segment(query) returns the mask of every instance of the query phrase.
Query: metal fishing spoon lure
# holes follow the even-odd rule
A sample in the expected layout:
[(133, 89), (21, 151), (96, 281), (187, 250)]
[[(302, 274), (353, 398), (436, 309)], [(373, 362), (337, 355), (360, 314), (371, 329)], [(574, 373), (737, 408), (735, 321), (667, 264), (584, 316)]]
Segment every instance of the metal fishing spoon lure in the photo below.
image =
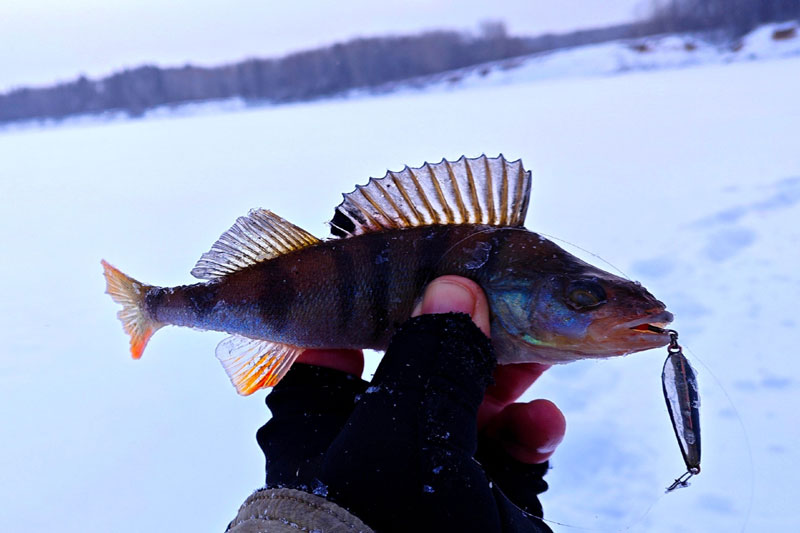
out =
[(695, 372), (682, 352), (682, 348), (678, 343), (678, 333), (674, 330), (664, 330), (670, 335), (671, 341), (667, 348), (668, 354), (662, 372), (662, 383), (664, 396), (675, 434), (688, 470), (667, 487), (666, 492), (689, 485), (688, 480), (700, 472), (701, 440), (699, 417), (700, 400)]

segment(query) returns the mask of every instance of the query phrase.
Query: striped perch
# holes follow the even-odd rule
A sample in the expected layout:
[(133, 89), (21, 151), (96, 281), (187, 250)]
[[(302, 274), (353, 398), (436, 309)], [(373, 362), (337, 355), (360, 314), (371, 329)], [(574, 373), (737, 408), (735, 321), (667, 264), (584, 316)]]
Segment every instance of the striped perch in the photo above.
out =
[(269, 211), (257, 208), (241, 218), (199, 259), (191, 274), (205, 282), (169, 288), (141, 284), (103, 261), (108, 294), (124, 307), (118, 315), (130, 337), (131, 353), (138, 360), (152, 334), (167, 324), (231, 333), (215, 351), (238, 392), (245, 395), (277, 383), (305, 348), (385, 349), (398, 326), (408, 318), (428, 282), (440, 275), (451, 274), (468, 277), (484, 288), (490, 304), (492, 340), (499, 363), (539, 362), (553, 364), (584, 358), (614, 356), (666, 345), (670, 337), (653, 331), (671, 321), (672, 315), (643, 286), (593, 267), (524, 227), (532, 179), (519, 160), (510, 162), (500, 157), (461, 158), (385, 174), (345, 195), (330, 223), (333, 238), (321, 240)]

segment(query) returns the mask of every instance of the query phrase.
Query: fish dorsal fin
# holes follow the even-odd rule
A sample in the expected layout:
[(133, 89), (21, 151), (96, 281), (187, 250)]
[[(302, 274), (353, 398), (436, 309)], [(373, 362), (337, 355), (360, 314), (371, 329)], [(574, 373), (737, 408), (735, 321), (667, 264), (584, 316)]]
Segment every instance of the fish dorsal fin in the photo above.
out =
[(249, 395), (260, 389), (276, 385), (287, 372), (297, 357), (303, 352), (303, 348), (265, 340), (254, 339), (242, 336), (233, 335), (220, 342), (216, 349), (216, 355), (239, 394), (244, 395)]
[(200, 279), (212, 279), (222, 277), (252, 265), (320, 242), (316, 237), (267, 210), (261, 209), (252, 209), (247, 216), (238, 218), (235, 224), (221, 236), (208, 252), (203, 254), (191, 272), (192, 275)]
[(366, 185), (356, 187), (353, 192), (343, 195), (344, 200), (336, 209), (330, 224), (333, 236), (345, 237), (391, 229), (443, 224), (481, 224), (497, 226), (522, 226), (526, 215), (530, 193), (531, 173), (524, 170), (521, 160), (509, 162), (501, 154), (495, 158), (489, 158), (484, 155), (473, 159), (462, 157), (454, 162), (443, 160), (435, 164), (426, 163), (420, 168), (405, 168), (399, 172), (390, 171), (381, 179), (371, 178)]

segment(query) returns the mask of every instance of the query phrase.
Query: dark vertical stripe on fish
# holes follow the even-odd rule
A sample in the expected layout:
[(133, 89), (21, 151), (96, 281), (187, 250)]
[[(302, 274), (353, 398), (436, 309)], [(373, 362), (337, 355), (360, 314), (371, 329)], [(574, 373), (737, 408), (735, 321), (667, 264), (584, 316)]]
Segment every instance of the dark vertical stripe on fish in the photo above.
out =
[(390, 284), (392, 276), (388, 242), (383, 238), (371, 238), (366, 240), (368, 251), (367, 258), (371, 263), (369, 268), (370, 280), (369, 287), (370, 315), (373, 319), (372, 341), (382, 338), (387, 328), (388, 309)]
[(449, 239), (446, 239), (446, 234), (444, 228), (436, 227), (430, 227), (422, 237), (414, 243), (415, 250), (419, 259), (416, 271), (414, 274), (414, 289), (420, 292), (416, 296), (422, 296), (422, 290), (432, 279), (435, 273), (435, 268), (440, 262), (442, 253), (449, 245)]
[(488, 258), (486, 262), (479, 270), (480, 274), (495, 272), (496, 266), (496, 262), (501, 259), (501, 255), (511, 235), (511, 231), (498, 231), (500, 230), (494, 232), (487, 241), (491, 246), (491, 249), (488, 254)]
[(204, 325), (217, 303), (220, 285), (214, 282), (188, 285), (171, 288), (165, 288), (155, 287), (149, 290), (145, 296), (145, 309), (150, 317), (159, 322), (172, 324), (193, 326)]
[(338, 312), (338, 331), (346, 331), (350, 326), (350, 320), (353, 318), (355, 297), (353, 293), (353, 288), (360, 280), (354, 278), (354, 262), (351, 255), (352, 246), (339, 246), (332, 248), (331, 253), (334, 260), (336, 275), (340, 282), (336, 284)]
[(262, 277), (262, 289), (259, 296), (260, 300), (259, 305), (260, 309), (268, 310), (269, 320), (275, 331), (284, 331), (291, 317), (292, 307), (296, 299), (296, 291), (293, 278), (290, 274), (287, 262), (275, 262), (269, 270), (268, 274)]
[(167, 299), (167, 289), (159, 287), (154, 287), (149, 290), (145, 296), (145, 309), (148, 315), (157, 321), (164, 320), (159, 317), (159, 312), (164, 306)]
[(186, 303), (187, 307), (194, 315), (198, 322), (204, 323), (212, 312), (218, 301), (219, 283), (210, 283), (206, 284), (189, 286), (185, 288)]

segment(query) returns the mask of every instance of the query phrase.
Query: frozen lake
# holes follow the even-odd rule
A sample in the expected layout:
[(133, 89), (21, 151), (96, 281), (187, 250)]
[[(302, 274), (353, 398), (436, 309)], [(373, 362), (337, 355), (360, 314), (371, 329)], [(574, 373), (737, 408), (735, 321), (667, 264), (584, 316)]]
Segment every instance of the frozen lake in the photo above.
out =
[(245, 399), (236, 395), (213, 353), (223, 335), (170, 328), (155, 336), (142, 360), (133, 362), (101, 274), (101, 257), (142, 281), (162, 285), (188, 284), (194, 262), (236, 218), (254, 207), (265, 207), (321, 237), (342, 193), (389, 169), (484, 153), (522, 159), (535, 177), (526, 227), (586, 247), (642, 283), (669, 306), (702, 383), (704, 445), (703, 473), (686, 489), (665, 496), (662, 489), (684, 469), (661, 396), (660, 375), (665, 349), (608, 361), (575, 363), (549, 370), (527, 397), (548, 397), (565, 410), (568, 437), (553, 458), (544, 502), (546, 518), (599, 531), (742, 531), (789, 531), (800, 522), (798, 507), (800, 360), (796, 357), (800, 287), (800, 57), (557, 80), (526, 80), (447, 91), (419, 92), (146, 120), (78, 123), (62, 127), (0, 131), (0, 241), (4, 246), (0, 331), (0, 419), (0, 529), (84, 531), (223, 530), (245, 497), (263, 482), (263, 458), (253, 435), (267, 417), (263, 391)]

